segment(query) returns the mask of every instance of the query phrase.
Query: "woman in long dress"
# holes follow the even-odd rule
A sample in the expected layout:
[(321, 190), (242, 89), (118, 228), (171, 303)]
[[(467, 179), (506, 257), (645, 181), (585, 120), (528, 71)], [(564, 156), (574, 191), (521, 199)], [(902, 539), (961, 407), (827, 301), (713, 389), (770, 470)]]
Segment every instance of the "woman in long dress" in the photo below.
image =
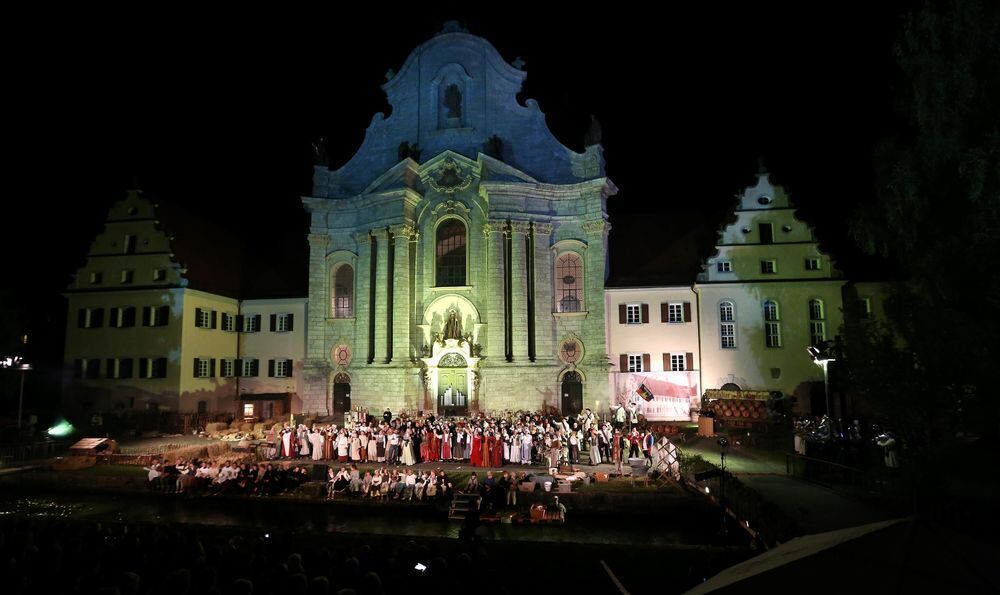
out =
[(403, 438), (402, 451), (402, 465), (411, 466), (416, 463), (414, 455), (413, 444), (409, 431), (407, 431)]
[(478, 431), (477, 431), (470, 442), (471, 444), (470, 465), (474, 467), (482, 466), (482, 447), (483, 441), (481, 436)]
[(336, 439), (336, 435), (332, 433), (329, 429), (324, 430), (323, 457), (326, 460), (332, 460)]
[(509, 437), (507, 441), (506, 451), (508, 452), (508, 460), (510, 464), (520, 464), (521, 460), (520, 456), (521, 448), (521, 436), (520, 432), (516, 432)]
[(377, 462), (385, 462), (385, 458), (386, 442), (384, 433), (380, 430), (376, 437), (376, 446)]
[(471, 460), (471, 453), (473, 448), (472, 441), (472, 431), (467, 427), (464, 429), (465, 435), (463, 453), (462, 460)]
[(357, 433), (352, 433), (350, 451), (350, 457), (352, 461), (357, 462), (361, 461), (360, 450), (360, 439)]
[(442, 440), (441, 445), (441, 460), (446, 461), (450, 461), (452, 458), (452, 443), (450, 433), (446, 432)]
[(530, 432), (525, 432), (521, 437), (520, 445), (521, 451), (520, 456), (522, 464), (529, 465), (532, 461), (532, 436)]
[(429, 451), (431, 442), (430, 439), (430, 429), (423, 431), (422, 436), (423, 438), (420, 443), (420, 457), (421, 461), (425, 462), (430, 460), (430, 455)]
[(596, 430), (591, 430), (589, 440), (590, 449), (589, 447), (590, 461), (591, 465), (597, 465), (601, 463), (601, 461)]
[(431, 441), (429, 451), (430, 461), (437, 461), (440, 455), (441, 439), (441, 434), (440, 430), (435, 428), (431, 433), (430, 439)]

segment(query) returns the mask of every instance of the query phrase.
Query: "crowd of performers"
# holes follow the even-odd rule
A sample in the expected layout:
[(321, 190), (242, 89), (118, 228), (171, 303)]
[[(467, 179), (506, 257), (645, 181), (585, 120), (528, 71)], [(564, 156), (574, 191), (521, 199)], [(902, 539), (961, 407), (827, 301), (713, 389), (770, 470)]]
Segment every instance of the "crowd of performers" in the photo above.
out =
[(307, 457), (315, 461), (338, 461), (342, 463), (384, 463), (391, 466), (443, 461), (464, 461), (475, 467), (500, 467), (506, 465), (543, 465), (556, 468), (560, 462), (578, 464), (621, 463), (629, 458), (650, 458), (656, 438), (649, 430), (640, 428), (638, 422), (615, 417), (603, 423), (588, 409), (579, 416), (564, 416), (518, 411), (456, 419), (449, 418), (435, 419), (434, 415), (411, 417), (403, 416), (395, 417), (387, 410), (380, 419), (369, 415), (365, 421), (340, 426), (336, 424), (290, 425), (269, 432), (266, 441), (270, 446), (270, 458), (290, 458)]
[(178, 494), (191, 493), (225, 493), (259, 495), (273, 495), (294, 490), (300, 485), (311, 480), (309, 470), (304, 466), (286, 466), (268, 463), (254, 464), (228, 460), (223, 462), (193, 461), (179, 459), (173, 462), (155, 463), (146, 468), (148, 485), (152, 490)]

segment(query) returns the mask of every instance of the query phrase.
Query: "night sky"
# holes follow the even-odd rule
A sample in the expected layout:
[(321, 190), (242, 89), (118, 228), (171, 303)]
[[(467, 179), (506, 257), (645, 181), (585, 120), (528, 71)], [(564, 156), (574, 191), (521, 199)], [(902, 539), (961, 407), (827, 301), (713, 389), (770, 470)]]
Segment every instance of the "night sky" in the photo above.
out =
[[(898, 7), (854, 8), (832, 5), (822, 12), (734, 9), (713, 5), (701, 10), (659, 4), (655, 14), (647, 9), (610, 13), (573, 5), (562, 12), (530, 13), (525, 4), (491, 5), (499, 14), (471, 16), (461, 9), (409, 12), (386, 5), (363, 15), (346, 15), (332, 2), (321, 9), (293, 14), (94, 14), (34, 15), (10, 22), (14, 44), (7, 70), (7, 114), (15, 129), (7, 139), (14, 151), (1, 237), (7, 268), (5, 284), (26, 305), (33, 327), (50, 326), (50, 344), (60, 340), (64, 305), (59, 297), (101, 226), (107, 208), (137, 181), (148, 195), (185, 206), (234, 229), (246, 240), (245, 260), (294, 295), (305, 295), (306, 220), (298, 198), (310, 192), (310, 139), (328, 136), (335, 167), (356, 151), (374, 112), (390, 109), (379, 87), (388, 69), (398, 70), (409, 52), (453, 18), (494, 44), (507, 61), (522, 57), (529, 77), (523, 96), (537, 99), (558, 139), (579, 151), (591, 112), (601, 121), (608, 173), (622, 191), (609, 202), (614, 250), (617, 236), (655, 243), (660, 224), (675, 215), (717, 227), (739, 188), (751, 182), (762, 154), (774, 180), (785, 185), (822, 242), (848, 272), (863, 267), (847, 240), (846, 220), (854, 204), (873, 198), (871, 155), (875, 141), (894, 130), (892, 42), (899, 24)], [(612, 258), (618, 268), (629, 259)]]

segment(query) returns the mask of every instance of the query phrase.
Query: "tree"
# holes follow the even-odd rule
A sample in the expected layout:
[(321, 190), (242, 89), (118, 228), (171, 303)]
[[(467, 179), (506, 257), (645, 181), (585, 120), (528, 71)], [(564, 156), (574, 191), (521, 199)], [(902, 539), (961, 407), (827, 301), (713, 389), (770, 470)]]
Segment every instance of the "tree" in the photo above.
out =
[[(897, 96), (902, 130), (883, 141), (875, 152), (876, 200), (860, 209), (852, 226), (853, 236), (866, 251), (881, 254), (899, 265), (900, 280), (892, 285), (886, 313), (894, 338), (887, 336), (888, 329), (865, 325), (845, 329), (847, 363), (853, 383), (863, 388), (875, 409), (913, 430), (923, 430), (938, 438), (955, 435), (955, 431), (998, 433), (998, 399), (990, 391), (998, 361), (997, 339), (1000, 335), (1000, 263), (993, 262), (1000, 251), (1000, 13), (990, 0), (926, 0), (905, 17), (895, 48), (901, 83)], [(877, 379), (894, 378), (901, 381), (888, 384)]]

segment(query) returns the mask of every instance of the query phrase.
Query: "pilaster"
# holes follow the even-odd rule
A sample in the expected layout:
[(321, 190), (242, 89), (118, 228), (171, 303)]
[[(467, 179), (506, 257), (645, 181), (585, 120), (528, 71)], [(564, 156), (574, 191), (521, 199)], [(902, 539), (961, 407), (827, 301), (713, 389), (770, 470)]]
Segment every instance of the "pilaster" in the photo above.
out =
[(375, 285), (374, 348), (374, 363), (384, 363), (390, 359), (392, 354), (388, 352), (387, 339), (389, 330), (388, 325), (388, 280), (391, 273), (388, 269), (388, 230), (384, 228), (372, 230), (371, 234), (376, 240), (376, 252), (374, 256), (376, 263), (376, 270), (372, 281)]
[(325, 320), (329, 315), (329, 310), (331, 305), (329, 293), (330, 283), (330, 273), (326, 264), (326, 257), (331, 238), (325, 233), (312, 233), (308, 235), (309, 247), (309, 293), (308, 312), (306, 355), (307, 360), (325, 360), (324, 330)]
[(354, 235), (357, 245), (358, 263), (355, 272), (355, 293), (354, 297), (355, 333), (354, 357), (356, 363), (368, 363), (369, 354), (374, 353), (374, 345), (370, 344), (370, 290), (372, 281), (369, 277), (371, 266), (371, 237), (368, 231), (358, 233)]
[(588, 248), (585, 253), (585, 279), (586, 295), (585, 302), (588, 313), (583, 325), (585, 348), (585, 362), (591, 366), (606, 366), (606, 342), (604, 320), (604, 286), (606, 271), (607, 240), (611, 226), (604, 218), (585, 221), (582, 227), (588, 238)]
[(394, 259), (392, 309), (393, 338), (391, 360), (398, 363), (406, 363), (412, 361), (411, 329), (414, 321), (411, 309), (412, 298), (410, 294), (411, 282), (410, 257), (411, 245), (417, 236), (416, 230), (409, 224), (391, 226), (391, 230), (395, 244)]
[(511, 229), (511, 277), (512, 281), (511, 294), (512, 309), (511, 324), (513, 332), (513, 342), (512, 346), (513, 358), (515, 362), (528, 362), (527, 291), (526, 242), (527, 235), (530, 231), (530, 224), (526, 221), (512, 221), (510, 225)]
[(536, 363), (551, 363), (554, 359), (554, 343), (553, 300), (552, 292), (553, 256), (550, 247), (550, 240), (554, 225), (550, 223), (532, 222), (532, 230), (534, 243), (534, 268), (535, 274), (534, 291), (534, 317)]
[(488, 325), (486, 353), (489, 361), (495, 364), (504, 361), (505, 355), (505, 293), (504, 289), (505, 267), (504, 246), (507, 230), (506, 222), (499, 220), (492, 220), (483, 226), (483, 232), (488, 241), (487, 253), (489, 265), (487, 303), (487, 321)]

